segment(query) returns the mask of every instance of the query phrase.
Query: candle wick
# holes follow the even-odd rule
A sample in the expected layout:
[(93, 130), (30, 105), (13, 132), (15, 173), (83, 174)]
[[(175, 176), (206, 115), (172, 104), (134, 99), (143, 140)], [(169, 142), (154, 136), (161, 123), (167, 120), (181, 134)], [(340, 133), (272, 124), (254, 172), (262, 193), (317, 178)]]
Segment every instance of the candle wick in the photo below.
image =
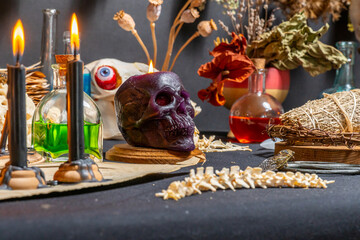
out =
[(77, 50), (76, 52), (77, 47), (76, 49), (76, 44), (74, 44), (74, 60), (76, 60)]
[(20, 59), (20, 55), (18, 52), (16, 55), (16, 65), (19, 65)]
[(18, 41), (16, 42), (17, 46), (16, 59), (16, 65), (19, 65), (20, 59), (20, 41)]

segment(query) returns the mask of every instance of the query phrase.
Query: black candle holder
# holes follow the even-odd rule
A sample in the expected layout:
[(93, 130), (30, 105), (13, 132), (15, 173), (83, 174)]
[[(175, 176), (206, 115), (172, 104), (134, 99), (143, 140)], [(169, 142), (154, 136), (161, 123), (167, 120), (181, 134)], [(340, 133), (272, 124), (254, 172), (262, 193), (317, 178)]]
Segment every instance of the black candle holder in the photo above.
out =
[(9, 135), (9, 147), (10, 161), (0, 173), (0, 189), (34, 189), (46, 186), (45, 176), (39, 168), (33, 167), (28, 167), (27, 162), (26, 125), (25, 77), (25, 68), (17, 62), (16, 66), (12, 66), (8, 65), (7, 69), (8, 73), (8, 92), (7, 96), (9, 108), (6, 117), (6, 123), (3, 130), (2, 141), (2, 147), (5, 147), (8, 132)]
[(0, 175), (0, 183), (1, 181), (0, 189), (5, 190), (3, 189), (10, 190), (21, 190), (32, 189), (43, 188), (47, 187), (45, 180), (45, 176), (43, 172), (40, 168), (34, 167), (26, 167), (28, 166), (21, 167), (10, 165), (10, 161), (1, 172)]
[(67, 63), (66, 81), (67, 93), (67, 121), (69, 156), (69, 160), (61, 165), (54, 176), (54, 180), (67, 183), (68, 183), (103, 181), (103, 177), (99, 170), (98, 166), (96, 164), (89, 156), (84, 154), (84, 123), (83, 100), (84, 93), (83, 92), (83, 68), (85, 64), (80, 60), (75, 59)]

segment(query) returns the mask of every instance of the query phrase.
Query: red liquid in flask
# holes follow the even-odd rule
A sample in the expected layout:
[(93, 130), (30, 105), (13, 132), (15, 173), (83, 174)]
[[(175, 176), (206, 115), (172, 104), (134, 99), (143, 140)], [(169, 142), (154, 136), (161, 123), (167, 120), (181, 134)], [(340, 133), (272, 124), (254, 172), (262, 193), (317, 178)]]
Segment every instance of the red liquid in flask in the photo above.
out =
[(241, 143), (246, 143), (261, 142), (269, 138), (266, 129), (270, 124), (280, 124), (280, 118), (260, 118), (248, 117), (230, 116), (229, 119), (230, 128), (237, 140)]

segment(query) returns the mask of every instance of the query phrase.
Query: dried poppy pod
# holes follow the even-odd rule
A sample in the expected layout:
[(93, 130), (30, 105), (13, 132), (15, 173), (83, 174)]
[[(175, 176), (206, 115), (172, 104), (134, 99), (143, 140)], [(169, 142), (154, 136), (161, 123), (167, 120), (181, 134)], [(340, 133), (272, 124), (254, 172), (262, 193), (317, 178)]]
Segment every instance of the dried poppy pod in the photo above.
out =
[(195, 22), (196, 19), (200, 17), (199, 11), (194, 8), (190, 8), (192, 9), (188, 9), (183, 12), (180, 19), (180, 22), (187, 23), (191, 23)]
[(119, 26), (125, 30), (127, 31), (131, 31), (131, 32), (135, 37), (139, 43), (143, 50), (147, 58), (148, 62), (150, 62), (150, 56), (147, 49), (145, 45), (141, 39), (135, 28), (135, 22), (131, 16), (123, 11), (124, 10), (121, 10), (114, 15), (113, 19), (118, 22)]
[(193, 0), (190, 5), (191, 8), (200, 7), (207, 2), (205, 1), (207, 0)]
[(113, 19), (118, 22), (119, 26), (125, 30), (128, 31), (133, 31), (135, 28), (135, 22), (131, 16), (123, 11), (122, 9), (121, 11), (120, 11), (114, 15)]
[(148, 4), (146, 15), (147, 13), (147, 18), (150, 22), (154, 22), (157, 21), (161, 13), (161, 6), (163, 2), (163, 0), (149, 0), (149, 6)]
[(215, 30), (216, 32), (217, 28), (217, 27), (212, 18), (210, 21), (202, 21), (198, 24), (197, 28), (199, 33), (202, 37), (207, 37)]

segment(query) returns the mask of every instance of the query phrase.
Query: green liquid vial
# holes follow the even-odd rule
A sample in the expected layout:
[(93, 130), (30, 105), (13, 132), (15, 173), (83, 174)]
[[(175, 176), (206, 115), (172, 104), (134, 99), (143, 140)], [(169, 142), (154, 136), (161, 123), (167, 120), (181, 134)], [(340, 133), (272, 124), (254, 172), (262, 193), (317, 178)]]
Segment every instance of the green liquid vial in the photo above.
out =
[[(32, 148), (44, 156), (48, 161), (52, 162), (67, 161), (69, 152), (67, 140), (68, 136), (67, 131), (67, 120), (66, 101), (65, 76), (60, 76), (59, 71), (60, 67), (56, 64), (52, 66), (54, 71), (54, 90), (49, 93), (40, 101), (35, 110), (32, 123)], [(102, 161), (103, 155), (103, 147), (102, 122), (100, 112), (94, 101), (84, 92), (84, 99), (83, 105), (84, 113), (84, 153), (92, 158), (96, 161)]]
[[(48, 153), (52, 159), (56, 159), (63, 155), (68, 153), (67, 134), (67, 124), (47, 123), (49, 124), (39, 121), (34, 122), (33, 130), (34, 132), (32, 140), (33, 140), (33, 146), (36, 151)], [(87, 123), (87, 121), (84, 125), (84, 141), (85, 153), (92, 155), (100, 160), (102, 157), (102, 149), (100, 149), (99, 138), (101, 134), (101, 124)]]

